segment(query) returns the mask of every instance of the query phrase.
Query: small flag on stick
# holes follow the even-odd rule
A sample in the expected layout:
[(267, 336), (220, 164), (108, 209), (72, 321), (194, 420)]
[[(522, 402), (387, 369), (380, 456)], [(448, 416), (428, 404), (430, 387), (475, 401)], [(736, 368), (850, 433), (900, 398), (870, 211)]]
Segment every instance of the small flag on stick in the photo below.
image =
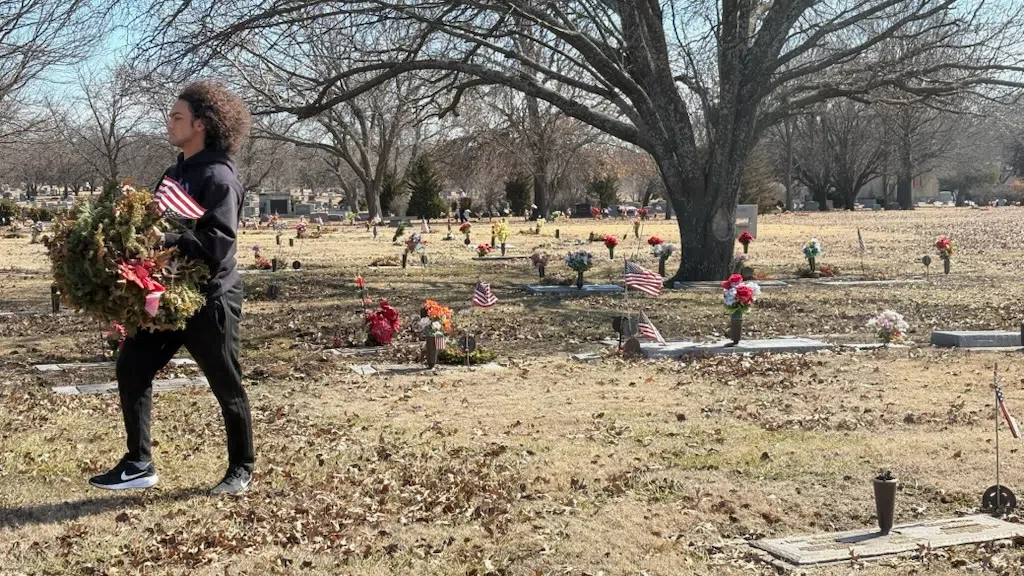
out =
[(654, 340), (660, 344), (664, 345), (666, 343), (662, 336), (653, 323), (645, 313), (641, 311), (638, 323), (638, 329), (643, 336), (649, 339)]
[(162, 213), (169, 210), (187, 219), (198, 219), (205, 213), (205, 209), (188, 194), (177, 181), (169, 177), (165, 176), (159, 185), (155, 195), (155, 199)]
[(633, 262), (626, 262), (624, 279), (626, 287), (639, 291), (652, 296), (656, 296), (660, 295), (663, 287), (663, 280), (661, 276), (655, 272), (650, 271)]
[(1000, 386), (996, 385), (996, 394), (999, 410), (1004, 419), (1005, 420), (1013, 438), (1018, 439), (1022, 436), (1018, 425), (1015, 419), (1010, 414), (1005, 404), (1004, 396)]
[(472, 296), (472, 305), (480, 307), (489, 307), (497, 303), (497, 299), (491, 290), (490, 285), (481, 280), (477, 284)]
[(866, 245), (863, 239), (860, 228), (857, 229), (858, 243), (858, 247), (861, 254), (866, 253)]

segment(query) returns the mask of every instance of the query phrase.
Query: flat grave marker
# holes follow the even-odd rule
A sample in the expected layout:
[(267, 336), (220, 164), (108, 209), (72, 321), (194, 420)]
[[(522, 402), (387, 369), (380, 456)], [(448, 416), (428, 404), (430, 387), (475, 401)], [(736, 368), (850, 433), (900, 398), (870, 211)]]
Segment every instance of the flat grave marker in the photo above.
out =
[(887, 535), (883, 535), (875, 529), (855, 530), (836, 533), (800, 536), (752, 541), (750, 545), (796, 566), (817, 565), (849, 561), (852, 554), (864, 559), (915, 551), (924, 545), (932, 549), (1015, 538), (1024, 535), (1024, 525), (1011, 523), (985, 515), (979, 514), (965, 517), (898, 525)]
[[(60, 394), (80, 395), (95, 394), (113, 393), (117, 391), (117, 382), (109, 382), (107, 383), (82, 385), (72, 386), (57, 386), (50, 388), (54, 392)], [(153, 384), (153, 391), (155, 392), (175, 390), (188, 387), (208, 386), (208, 380), (204, 377), (193, 377), (191, 378), (180, 378), (164, 380), (155, 380)]]
[(578, 295), (585, 296), (599, 294), (607, 294), (622, 293), (624, 289), (620, 286), (611, 284), (588, 284), (579, 289), (574, 286), (546, 285), (529, 285), (525, 288), (528, 294), (550, 295)]
[(940, 347), (975, 348), (994, 347), (1018, 347), (1022, 345), (1020, 331), (933, 331), (931, 337), (931, 344)]
[(670, 341), (663, 345), (655, 343), (641, 343), (641, 354), (647, 358), (679, 358), (692, 355), (722, 355), (772, 353), (794, 353), (803, 354), (832, 349), (833, 345), (823, 342), (807, 338), (776, 338), (760, 340), (741, 340), (736, 346), (725, 346), (731, 342), (727, 340), (709, 343)]
[[(41, 364), (32, 366), (37, 370), (42, 372), (61, 371), (80, 369), (112, 368), (116, 366), (116, 362), (112, 361), (106, 361), (104, 362), (63, 363), (51, 364)], [(189, 358), (173, 358), (168, 364), (168, 366), (175, 367), (190, 365), (195, 365), (195, 361)]]

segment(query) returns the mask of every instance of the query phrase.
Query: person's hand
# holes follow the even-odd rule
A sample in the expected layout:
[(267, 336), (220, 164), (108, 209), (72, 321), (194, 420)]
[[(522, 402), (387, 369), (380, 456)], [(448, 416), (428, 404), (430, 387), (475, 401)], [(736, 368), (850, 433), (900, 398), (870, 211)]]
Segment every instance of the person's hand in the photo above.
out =
[(152, 226), (148, 233), (149, 237), (153, 240), (162, 243), (164, 235), (156, 226)]

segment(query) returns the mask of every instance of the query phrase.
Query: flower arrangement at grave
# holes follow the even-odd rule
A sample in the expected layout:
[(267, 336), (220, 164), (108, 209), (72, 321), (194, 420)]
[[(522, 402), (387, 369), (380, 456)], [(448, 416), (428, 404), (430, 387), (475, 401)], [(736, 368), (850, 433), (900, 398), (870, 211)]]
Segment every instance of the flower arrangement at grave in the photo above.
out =
[(658, 259), (659, 265), (659, 273), (662, 277), (666, 276), (665, 270), (666, 262), (675, 251), (675, 247), (671, 244), (666, 243), (659, 237), (653, 236), (648, 239), (648, 243), (651, 247), (651, 255)]
[(649, 209), (646, 207), (641, 207), (637, 212), (637, 216), (642, 220), (646, 221), (648, 218), (649, 213)]
[(600, 209), (596, 207), (592, 207), (591, 210), (592, 217), (595, 219), (600, 219), (601, 217), (601, 211)]
[(368, 331), (367, 344), (373, 346), (385, 346), (390, 344), (400, 328), (400, 320), (398, 311), (389, 304), (387, 300), (381, 299), (377, 310), (368, 311), (364, 318), (364, 324)]
[(639, 239), (640, 231), (642, 220), (637, 215), (632, 221), (634, 234), (635, 238)]
[(906, 333), (909, 328), (909, 325), (901, 314), (891, 310), (886, 310), (869, 320), (866, 326), (870, 329), (874, 331), (877, 336), (885, 345), (902, 342)]
[(127, 335), (127, 331), (124, 326), (117, 322), (113, 322), (108, 330), (106, 330), (102, 333), (102, 337), (110, 355), (114, 355), (122, 349)]
[(584, 250), (570, 252), (564, 257), (564, 261), (568, 267), (577, 273), (577, 288), (582, 290), (583, 282), (583, 274), (593, 266), (593, 254)]
[(559, 211), (553, 211), (550, 216), (552, 221), (557, 221), (563, 217), (563, 212)]
[(817, 238), (812, 237), (806, 245), (803, 248), (804, 255), (808, 262), (810, 271), (813, 274), (816, 270), (816, 264), (817, 258), (821, 255), (822, 251), (821, 245)]
[(433, 300), (426, 299), (420, 311), (421, 318), (419, 322), (419, 329), (420, 333), (424, 338), (445, 336), (453, 332), (452, 323), (453, 311), (448, 307), (444, 306)]
[(402, 263), (403, 269), (407, 264), (407, 259), (410, 254), (417, 254), (420, 256), (422, 263), (426, 264), (426, 242), (419, 233), (412, 233), (405, 244), (406, 248), (402, 256)]
[(471, 243), (470, 236), (471, 228), (471, 224), (468, 222), (464, 222), (459, 228), (459, 232), (463, 234), (465, 238), (464, 239), (464, 243), (467, 247)]
[(748, 253), (749, 244), (753, 241), (753, 237), (751, 236), (749, 232), (745, 231), (738, 237), (738, 242), (743, 246), (743, 250), (744, 254)]
[(44, 224), (41, 222), (35, 222), (31, 228), (31, 233), (30, 244), (34, 244), (38, 243), (40, 236), (44, 228)]
[(46, 244), (55, 281), (66, 304), (106, 323), (119, 322), (131, 336), (139, 330), (172, 330), (184, 328), (187, 320), (198, 312), (206, 302), (203, 287), (209, 276), (208, 267), (201, 262), (184, 258), (176, 248), (165, 248), (160, 238), (148, 234), (153, 227), (164, 222), (157, 206), (148, 192), (126, 188), (116, 200), (109, 194), (98, 202), (77, 204), (70, 217), (56, 224), (54, 235)]
[(487, 256), (493, 249), (491, 245), (486, 243), (482, 243), (477, 246), (477, 254), (479, 258), (483, 258)]
[(301, 239), (307, 237), (308, 226), (306, 222), (301, 221), (296, 224), (295, 228), (296, 232), (296, 238)]
[(722, 283), (723, 293), (723, 305), (731, 317), (730, 334), (733, 344), (737, 344), (741, 338), (743, 314), (750, 310), (754, 303), (760, 295), (761, 290), (758, 284), (746, 281), (738, 274), (734, 274)]
[(608, 250), (610, 259), (614, 259), (614, 251), (619, 242), (618, 236), (610, 235), (604, 235), (602, 239), (605, 246)]
[(545, 274), (545, 269), (549, 259), (548, 253), (542, 251), (540, 252), (534, 252), (530, 257), (531, 264), (537, 268), (540, 279), (544, 280)]
[[(438, 361), (443, 364), (454, 365), (466, 365), (466, 353), (461, 350), (456, 343), (447, 345), (443, 350), (439, 350)], [(487, 363), (497, 359), (497, 353), (493, 350), (482, 347), (478, 345), (469, 355), (469, 364), (476, 365)]]
[(951, 265), (951, 259), (954, 250), (954, 246), (951, 240), (946, 236), (941, 236), (936, 239), (935, 245), (939, 258), (943, 261), (944, 271), (945, 274), (949, 274)]
[(734, 256), (730, 262), (730, 272), (733, 274), (738, 274), (743, 266), (746, 264), (749, 258), (746, 254), (741, 254)]
[(494, 237), (500, 245), (502, 257), (505, 255), (506, 247), (506, 243), (511, 234), (511, 231), (508, 222), (503, 218), (492, 226), (492, 233)]
[(272, 269), (272, 262), (261, 255), (261, 248), (259, 245), (255, 245), (251, 248), (254, 254), (254, 265), (256, 269), (264, 270), (268, 269)]
[(535, 224), (535, 232), (537, 235), (541, 235), (546, 221), (543, 217), (538, 217)]
[(346, 215), (346, 219), (350, 225), (354, 225), (356, 220), (357, 214), (356, 212), (352, 211), (347, 211)]

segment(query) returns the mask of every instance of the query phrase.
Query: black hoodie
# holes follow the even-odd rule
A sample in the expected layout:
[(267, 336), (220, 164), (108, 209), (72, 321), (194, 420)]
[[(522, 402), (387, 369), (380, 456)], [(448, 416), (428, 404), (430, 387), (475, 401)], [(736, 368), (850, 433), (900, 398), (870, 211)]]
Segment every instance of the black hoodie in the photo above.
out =
[(206, 211), (198, 220), (184, 225), (190, 229), (179, 233), (165, 232), (164, 241), (166, 246), (175, 246), (187, 257), (201, 260), (209, 266), (211, 277), (205, 291), (209, 298), (217, 298), (239, 281), (236, 265), (237, 227), (242, 215), (244, 188), (238, 180), (234, 164), (225, 152), (207, 149), (203, 150), (186, 159), (179, 153), (177, 165), (166, 170), (164, 174), (176, 180)]

